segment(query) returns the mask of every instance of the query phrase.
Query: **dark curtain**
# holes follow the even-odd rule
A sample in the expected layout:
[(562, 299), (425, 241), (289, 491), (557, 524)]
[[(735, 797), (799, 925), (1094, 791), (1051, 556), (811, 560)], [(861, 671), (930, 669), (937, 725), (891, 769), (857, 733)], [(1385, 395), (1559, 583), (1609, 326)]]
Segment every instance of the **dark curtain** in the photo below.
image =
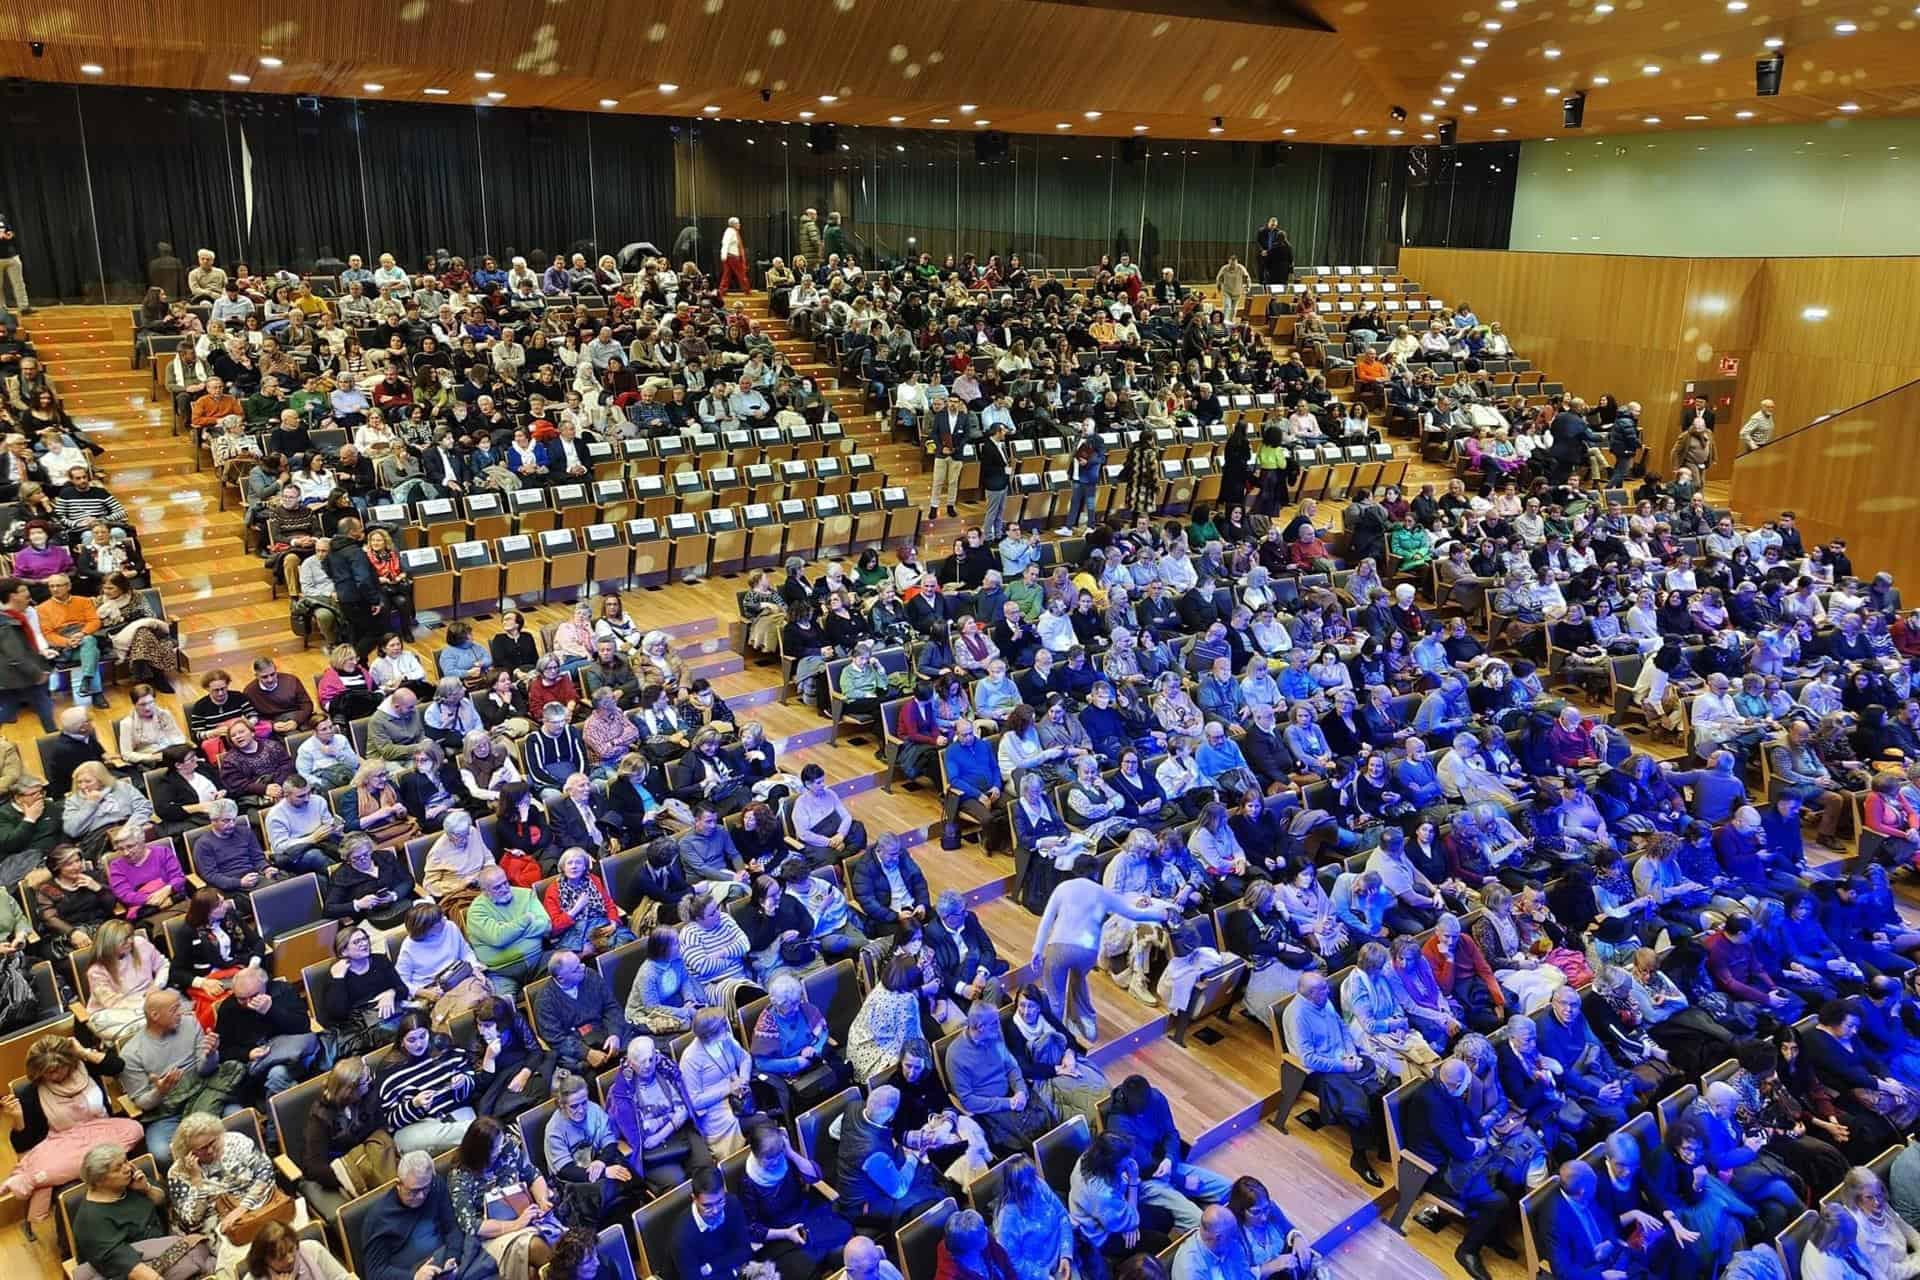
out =
[(1405, 243), (1411, 245), (1504, 250), (1509, 246), (1520, 146), (1505, 142), (1464, 146), (1452, 149), (1414, 148), (1399, 159), (1406, 181)]
[(664, 251), (669, 250), (679, 229), (674, 217), (674, 142), (664, 119), (608, 114), (590, 118), (593, 167), (593, 219), (602, 252), (614, 252), (631, 242), (651, 241)]
[(1372, 216), (1375, 154), (1371, 148), (1329, 148), (1326, 170), (1326, 230), (1321, 254), (1324, 265), (1353, 265), (1373, 260), (1370, 249), (1379, 242), (1368, 233), (1375, 222)]
[[(476, 266), (487, 240), (476, 115), (473, 108), (365, 101), (361, 103), (362, 149), (370, 218), (379, 252), (390, 252), (407, 269), (420, 270), (430, 254), (442, 248)], [(515, 181), (517, 176), (502, 173), (488, 183)]]
[(479, 139), (486, 166), (486, 251), (494, 254), (503, 268), (516, 253), (543, 268), (550, 255), (583, 253), (591, 266), (598, 258), (590, 142), (591, 120), (585, 113), (479, 109)]
[(305, 272), (317, 258), (333, 256), (343, 261), (356, 251), (371, 265), (382, 248), (370, 233), (361, 163), (358, 108), (353, 100), (231, 95), (228, 102), (233, 167), (239, 179), (244, 250), (250, 264), (263, 269), (287, 264)]
[(147, 264), (160, 240), (171, 243), (179, 257), (190, 264), (197, 248), (211, 248), (222, 263), (232, 264), (244, 250), (237, 211), (237, 175), (230, 163), (224, 95), (99, 86), (80, 95), (97, 238), (109, 296), (139, 296), (147, 281)]
[(71, 86), (9, 82), (0, 92), (0, 114), (6, 118), (6, 144), (0, 147), (0, 214), (15, 231), (30, 297), (42, 300), (102, 300), (93, 218), (85, 168), (77, 162), (82, 150), (81, 123), (76, 96)]

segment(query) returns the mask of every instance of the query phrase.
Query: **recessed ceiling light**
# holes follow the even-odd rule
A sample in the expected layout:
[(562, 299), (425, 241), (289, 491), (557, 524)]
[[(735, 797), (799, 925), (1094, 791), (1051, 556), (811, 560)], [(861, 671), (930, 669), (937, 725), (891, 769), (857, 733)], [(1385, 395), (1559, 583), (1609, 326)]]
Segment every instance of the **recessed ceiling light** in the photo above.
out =
[(1429, 99), (1432, 106), (1439, 107), (1445, 107), (1447, 104), (1445, 98), (1438, 98)]
[(1746, 11), (1749, 6), (1747, 0), (1727, 0), (1726, 7), (1727, 11), (1736, 13)]
[(904, 122), (906, 118), (902, 115), (891, 115), (887, 118), (889, 123), (898, 124)]
[(1508, 129), (1502, 127), (1500, 128), (1496, 128), (1492, 131), (1498, 135), (1505, 135), (1509, 133)]
[(1551, 97), (1559, 95), (1561, 91), (1559, 87), (1555, 86), (1547, 86), (1544, 91), (1545, 95)]
[(101, 65), (93, 63), (83, 63), (79, 68), (82, 73), (91, 76), (98, 76), (104, 74), (104, 69)]
[(717, 105), (707, 105), (702, 108), (703, 113), (708, 114), (718, 114), (723, 109)]
[(657, 85), (658, 91), (663, 94), (672, 94), (678, 91), (679, 87), (677, 83), (663, 82)]
[[(831, 94), (825, 94), (819, 96), (818, 100), (821, 104), (832, 105), (838, 101), (837, 95)], [(662, 86), (663, 90), (667, 87)]]
[(423, 94), (430, 96), (448, 96), (451, 91), (445, 88), (437, 87), (429, 87), (422, 90)]
[(270, 69), (280, 69), (283, 65), (283, 60), (277, 57), (269, 56), (263, 56), (259, 60), (261, 66)]
[(242, 73), (230, 73), (227, 77), (231, 83), (238, 85), (244, 85), (250, 82), (250, 76)]
[(1448, 73), (1449, 77), (1457, 82), (1466, 78), (1466, 72), (1458, 70), (1453, 70)]
[(1428, 112), (1424, 112), (1419, 115), (1420, 122), (1425, 123), (1430, 123), (1434, 121), (1435, 117), (1433, 113)]
[(1149, 126), (1145, 124), (1137, 124), (1133, 126), (1133, 131), (1137, 133), (1147, 132), (1149, 130)]
[[(1777, 49), (1783, 46), (1784, 42), (1783, 38), (1777, 37), (1770, 37), (1763, 42), (1764, 46), (1769, 49)], [(1915, 11), (1920, 13), (1920, 8)]]
[(1692, 122), (1699, 122), (1709, 120), (1708, 116), (1700, 114), (1689, 114), (1684, 116), (1684, 120)]
[(1454, 93), (1457, 86), (1449, 83), (1444, 83), (1437, 87), (1436, 91), (1442, 95), (1448, 95)]
[(369, 93), (378, 93), (384, 90), (385, 85), (377, 82), (368, 82), (362, 84), (362, 91)]
[(1402, 129), (1396, 128), (1391, 128), (1386, 131), (1388, 136), (1397, 137), (1402, 136), (1404, 132)]
[(1509, 106), (1517, 105), (1518, 99), (1512, 96), (1503, 96), (1500, 100), (1502, 105)]
[(1083, 117), (1088, 120), (1096, 120), (1101, 118), (1103, 113), (1097, 110), (1088, 110), (1083, 113)]
[(1502, 23), (1496, 20), (1486, 20), (1482, 25), (1484, 30), (1493, 31), (1498, 31), (1502, 29)]
[(959, 104), (958, 110), (963, 114), (972, 114), (976, 109), (976, 104), (968, 103)]
[(1654, 76), (1659, 74), (1661, 70), (1660, 65), (1648, 63), (1642, 66), (1643, 75)]
[(1518, 0), (1500, 0), (1498, 7), (1503, 10), (1510, 11), (1514, 10), (1518, 8)]
[(1598, 87), (1605, 86), (1611, 83), (1610, 77), (1603, 75), (1598, 75), (1591, 78), (1591, 85)]
[[(1218, 135), (1225, 132), (1224, 127), (1219, 125), (1211, 125), (1208, 130), (1209, 134)], [(1365, 133), (1365, 130), (1356, 130), (1357, 134)]]
[(1716, 51), (1703, 51), (1699, 56), (1699, 62), (1711, 64), (1718, 61), (1721, 55)]
[(1817, 306), (1810, 306), (1803, 309), (1801, 313), (1803, 319), (1815, 322), (1822, 321), (1828, 317), (1829, 313), (1828, 308)]
[(603, 98), (599, 100), (599, 105), (603, 108), (612, 108), (618, 105), (617, 100), (612, 98)]
[(488, 91), (485, 97), (491, 101), (499, 101), (505, 99), (507, 95), (504, 91)]
[(1858, 103), (1849, 101), (1839, 104), (1838, 109), (1842, 112), (1850, 113), (1859, 111), (1860, 107)]
[(495, 73), (488, 70), (476, 70), (474, 73), (474, 78), (483, 81), (489, 81), (494, 79)]
[(895, 148), (896, 152), (903, 152), (907, 149), (901, 144), (895, 144)]
[(1466, 104), (1462, 109), (1469, 114), (1473, 113), (1477, 113), (1478, 109), (1477, 105), (1473, 104)]
[(798, 112), (798, 117), (802, 119), (811, 119), (815, 117), (816, 113), (811, 110), (802, 110)]
[(990, 125), (991, 121), (989, 119), (979, 118), (974, 121), (974, 124), (978, 127), (984, 127)]
[(932, 117), (929, 122), (937, 125), (950, 123), (950, 117)]
[(1478, 59), (1473, 56), (1462, 56), (1459, 60), (1463, 66), (1472, 66), (1477, 64)]
[(1548, 47), (1542, 50), (1542, 56), (1550, 60), (1557, 59), (1561, 56), (1561, 51), (1556, 47)]
[(1353, 136), (1360, 137), (1367, 136), (1370, 131), (1364, 128), (1356, 128), (1352, 131)]
[(1612, 13), (1615, 8), (1613, 4), (1604, 2), (1595, 5), (1592, 12), (1603, 16)]
[(1068, 130), (1073, 126), (1068, 122), (1058, 122), (1055, 126), (1056, 130)]
[(1648, 116), (1643, 118), (1643, 123), (1652, 125), (1661, 123), (1661, 118), (1657, 116)]
[(1855, 33), (1858, 29), (1857, 24), (1851, 21), (1846, 21), (1842, 20), (1833, 24), (1833, 31), (1837, 34), (1845, 35)]
[(1755, 112), (1751, 110), (1741, 110), (1735, 112), (1735, 119), (1749, 119), (1754, 117)]
[(1285, 136), (1291, 136), (1296, 134), (1297, 130), (1293, 127), (1283, 128), (1282, 133)]
[(1483, 50), (1489, 48), (1489, 42), (1483, 38), (1476, 38), (1472, 43), (1472, 47), (1476, 49)]

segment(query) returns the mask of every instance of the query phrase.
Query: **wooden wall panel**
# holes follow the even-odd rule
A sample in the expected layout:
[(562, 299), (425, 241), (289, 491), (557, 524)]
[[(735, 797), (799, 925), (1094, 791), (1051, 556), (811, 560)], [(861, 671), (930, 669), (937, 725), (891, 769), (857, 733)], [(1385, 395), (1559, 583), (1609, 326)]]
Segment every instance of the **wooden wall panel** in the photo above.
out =
[(1484, 320), (1500, 320), (1523, 355), (1589, 401), (1603, 393), (1642, 403), (1645, 435), (1661, 472), (1677, 430), (1682, 388), (1688, 380), (1719, 376), (1719, 361), (1729, 355), (1740, 361), (1733, 410), (1722, 418), (1723, 455), (1715, 476), (1727, 474), (1735, 447), (1732, 432), (1764, 398), (1773, 398), (1782, 428), (1795, 427), (1870, 399), (1909, 380), (1920, 365), (1920, 329), (1902, 322), (1920, 296), (1920, 258), (1670, 258), (1408, 248), (1401, 253), (1401, 270), (1450, 301), (1466, 297)]

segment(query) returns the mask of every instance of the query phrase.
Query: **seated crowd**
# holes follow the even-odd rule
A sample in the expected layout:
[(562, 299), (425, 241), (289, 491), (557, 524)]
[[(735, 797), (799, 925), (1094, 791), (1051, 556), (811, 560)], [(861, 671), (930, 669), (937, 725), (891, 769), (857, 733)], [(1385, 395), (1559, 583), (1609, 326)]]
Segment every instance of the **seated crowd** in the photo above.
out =
[[(1109, 1080), (1079, 1019), (1005, 956), (958, 892), (934, 893), (906, 838), (867, 832), (815, 765), (784, 773), (771, 742), (609, 596), (536, 639), (514, 612), (485, 646), (457, 622), (429, 658), (412, 648), (412, 607), (390, 538), (359, 515), (373, 497), (547, 482), (585, 467), (580, 440), (831, 412), (747, 319), (668, 270), (602, 282), (610, 323), (589, 337), (520, 260), (411, 278), (388, 261), (349, 289), (386, 333), (377, 369), (339, 327), (349, 307), (297, 285), (281, 315), (239, 314), (240, 334), (179, 352), (184, 408), (255, 472), (266, 546), (332, 614), (340, 642), (313, 688), (261, 657), (244, 686), (213, 670), (180, 726), (143, 685), (111, 745), (77, 707), (0, 806), (5, 861), (29, 903), (12, 936), (81, 977), (75, 1034), (39, 1039), (4, 1111), (20, 1161), (6, 1183), (38, 1228), (75, 1179), (74, 1254), (102, 1276), (285, 1275), (304, 1258), (270, 1153), (220, 1117), (252, 1106), (294, 1161), (294, 1190), (324, 1220), (372, 1194), (354, 1253), (375, 1280), (422, 1274), (591, 1275), (592, 1232), (686, 1183), (655, 1268), (711, 1277), (770, 1262), (784, 1280), (898, 1278), (883, 1249), (902, 1224), (998, 1165), (999, 1203), (946, 1221), (939, 1273), (1005, 1280), (1099, 1279), (1175, 1242), (1174, 1276), (1316, 1276), (1322, 1263), (1256, 1178), (1229, 1181), (1191, 1162), (1163, 1092), (1139, 1074)], [(938, 782), (950, 849), (967, 820), (1016, 857), (1015, 894), (1034, 913), (1074, 877), (1168, 907), (1169, 924), (1108, 921), (1098, 958), (1139, 1000), (1185, 1011), (1199, 975), (1241, 958), (1240, 1008), (1277, 1031), (1364, 1181), (1379, 1187), (1390, 1090), (1407, 1086), (1399, 1136), (1467, 1219), (1458, 1262), (1482, 1278), (1481, 1248), (1510, 1251), (1518, 1199), (1558, 1171), (1564, 1189), (1542, 1239), (1557, 1275), (1712, 1276), (1839, 1186), (1807, 1249), (1836, 1275), (1910, 1275), (1919, 1245), (1920, 1149), (1909, 1145), (1881, 1183), (1866, 1167), (1920, 1124), (1920, 934), (1901, 922), (1888, 877), (1920, 856), (1920, 707), (1909, 696), (1920, 631), (1888, 579), (1863, 588), (1832, 547), (1810, 555), (1787, 515), (1739, 535), (1638, 526), (1574, 467), (1547, 462), (1519, 511), (1461, 493), (1355, 493), (1335, 537), (1308, 502), (1283, 521), (1285, 451), (1246, 440), (1225, 511), (1156, 525), (1142, 486), (1080, 541), (1044, 544), (1017, 525), (968, 529), (931, 568), (913, 552), (755, 581), (741, 606), (754, 638), (821, 707), (886, 724), (901, 773)], [(949, 359), (963, 413), (927, 406), (930, 445), (1078, 423), (1089, 476), (1112, 424), (1214, 414), (1227, 386), (1292, 389), (1264, 342), (1198, 316), (1163, 282), (1145, 322), (1192, 365), (1138, 384), (1074, 357), (1088, 304), (1010, 270), (862, 272), (847, 258), (783, 299), (854, 352), (853, 369), (889, 390), (879, 346)], [(331, 958), (290, 982), (258, 929), (253, 896), (309, 873), (334, 931)], [(1640, 663), (1629, 705), (1663, 731), (1690, 731), (1700, 767), (1675, 768), (1561, 696)], [(1138, 270), (1125, 260), (1096, 283), (1100, 326), (1123, 359), (1147, 359)], [(283, 363), (309, 398), (267, 414), (276, 448), (248, 453), (230, 385), (256, 396)], [(1031, 1155), (1036, 1139), (1077, 1118), (1093, 1139), (1055, 1186)], [(1808, 862), (1803, 822), (1831, 849), (1853, 813), (1877, 849), (1850, 869)], [(1737, 1067), (1652, 1138), (1633, 1119), (1729, 1060)], [(793, 1121), (852, 1085), (830, 1142), (801, 1147)], [(550, 1102), (543, 1138), (528, 1150), (515, 1117)], [(277, 1103), (315, 1076), (298, 1133)], [(1650, 481), (1653, 515), (1694, 503)], [(352, 430), (330, 463), (311, 435)], [(1129, 450), (1154, 477), (1148, 431)]]

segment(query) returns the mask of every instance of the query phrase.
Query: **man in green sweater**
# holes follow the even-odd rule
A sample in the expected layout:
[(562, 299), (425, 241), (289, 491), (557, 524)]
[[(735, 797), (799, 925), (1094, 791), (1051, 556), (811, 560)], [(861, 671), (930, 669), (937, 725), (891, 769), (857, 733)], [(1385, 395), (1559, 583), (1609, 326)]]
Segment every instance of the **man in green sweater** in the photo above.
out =
[(523, 984), (542, 973), (546, 962), (546, 941), (551, 928), (551, 919), (533, 890), (514, 886), (499, 866), (484, 868), (478, 879), (480, 893), (468, 910), (465, 932), (477, 958), (488, 973), (490, 983), (498, 993), (511, 998)]

